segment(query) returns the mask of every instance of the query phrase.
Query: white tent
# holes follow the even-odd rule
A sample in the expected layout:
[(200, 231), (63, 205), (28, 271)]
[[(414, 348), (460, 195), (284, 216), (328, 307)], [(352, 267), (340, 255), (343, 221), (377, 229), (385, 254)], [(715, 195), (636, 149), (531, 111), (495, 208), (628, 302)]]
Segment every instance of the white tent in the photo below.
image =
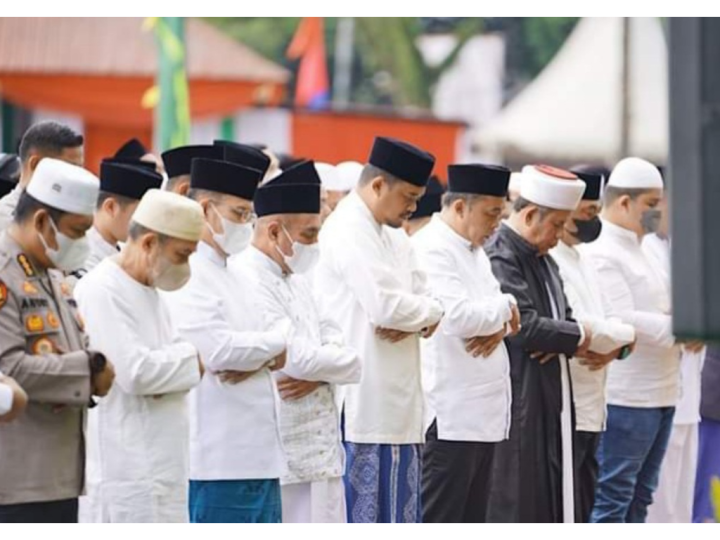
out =
[[(621, 155), (623, 103), (623, 18), (583, 18), (578, 24), (550, 64), (475, 137), (475, 151), (483, 156), (514, 163), (533, 161), (542, 161), (559, 163), (586, 162), (613, 164)], [(627, 104), (628, 154), (643, 157), (656, 163), (666, 163), (668, 150), (668, 88), (667, 47), (660, 20), (656, 18), (631, 18), (629, 28)]]

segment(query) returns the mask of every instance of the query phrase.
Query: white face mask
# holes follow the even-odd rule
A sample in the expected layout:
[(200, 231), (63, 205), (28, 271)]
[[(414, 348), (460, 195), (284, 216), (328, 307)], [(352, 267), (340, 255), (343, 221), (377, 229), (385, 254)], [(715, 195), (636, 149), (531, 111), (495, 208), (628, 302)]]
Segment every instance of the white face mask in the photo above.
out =
[(320, 253), (318, 243), (309, 245), (303, 244), (293, 240), (283, 225), (283, 231), (292, 244), (293, 254), (292, 256), (285, 255), (276, 244), (276, 249), (283, 258), (286, 265), (293, 273), (300, 274), (304, 273), (312, 269), (318, 262)]
[(90, 253), (90, 247), (86, 235), (78, 239), (73, 239), (60, 232), (51, 217), (50, 223), (55, 233), (56, 241), (58, 246), (57, 250), (50, 248), (43, 237), (39, 232), (39, 237), (45, 249), (46, 254), (56, 268), (65, 272), (71, 272), (77, 270), (83, 266)]
[(223, 217), (213, 204), (213, 209), (221, 221), (224, 233), (216, 233), (208, 223), (208, 226), (213, 234), (213, 239), (227, 255), (234, 255), (239, 253), (246, 249), (250, 243), (253, 232), (253, 223), (235, 223)]
[(189, 263), (179, 264), (174, 264), (167, 259), (161, 256), (160, 262), (156, 267), (154, 271), (154, 276), (151, 281), (152, 286), (167, 292), (175, 291), (183, 287), (189, 280), (191, 276), (191, 269)]

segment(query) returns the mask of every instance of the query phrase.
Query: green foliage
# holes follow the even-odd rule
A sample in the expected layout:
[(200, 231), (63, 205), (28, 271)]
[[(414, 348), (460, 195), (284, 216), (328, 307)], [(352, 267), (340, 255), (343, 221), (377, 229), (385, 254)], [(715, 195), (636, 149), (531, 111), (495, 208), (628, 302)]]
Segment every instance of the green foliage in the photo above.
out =
[[(444, 71), (452, 65), (462, 47), (468, 39), (484, 31), (486, 20), (481, 18), (442, 19), (442, 29), (453, 33), (459, 39), (456, 48), (441, 65), (433, 68), (425, 65), (415, 43), (425, 29), (432, 26), (432, 20), (413, 17), (397, 18), (355, 18), (355, 52), (352, 70), (352, 101), (358, 103), (429, 107), (433, 88)], [(492, 19), (494, 29), (504, 31), (508, 40), (508, 71), (510, 79), (527, 80), (536, 75), (551, 59), (572, 29), (578, 18), (510, 18)], [(273, 18), (212, 18), (206, 19), (232, 37), (242, 42), (266, 57), (295, 71), (298, 63), (286, 60), (285, 52), (299, 23), (298, 17)], [(337, 18), (325, 18), (326, 45), (331, 82), (334, 65), (334, 49)], [(290, 85), (291, 95), (294, 81)]]

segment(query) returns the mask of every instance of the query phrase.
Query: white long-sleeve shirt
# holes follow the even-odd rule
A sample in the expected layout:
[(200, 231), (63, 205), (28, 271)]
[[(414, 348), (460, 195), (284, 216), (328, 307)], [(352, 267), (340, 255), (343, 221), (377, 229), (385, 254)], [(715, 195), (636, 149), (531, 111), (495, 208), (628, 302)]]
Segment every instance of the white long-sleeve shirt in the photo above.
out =
[[(600, 281), (592, 262), (580, 250), (561, 242), (551, 251), (552, 258), (557, 262), (562, 279), (565, 295), (572, 309), (575, 319), (591, 328), (592, 332), (591, 350), (606, 353), (630, 343), (634, 340), (634, 328), (606, 315), (608, 307), (600, 286)], [(576, 427), (577, 431), (596, 432), (604, 431), (606, 416), (606, 389), (607, 369), (592, 371), (586, 366), (581, 365), (578, 359), (573, 358), (569, 363), (576, 411)]]
[(290, 472), (281, 480), (283, 484), (317, 481), (341, 477), (344, 473), (345, 459), (340, 432), (340, 418), (334, 398), (335, 385), (359, 383), (361, 374), (361, 363), (356, 351), (345, 345), (341, 329), (331, 318), (321, 315), (309, 284), (303, 275), (284, 275), (279, 265), (252, 246), (231, 262), (231, 269), (246, 266), (253, 276), (255, 289), (260, 299), (262, 310), (259, 314), (269, 327), (283, 320), (292, 320), (292, 329), (288, 342), (287, 364), (277, 377), (289, 376), (296, 379), (326, 383), (307, 396), (296, 400), (281, 400), (280, 423), (283, 442)]
[[(1, 416), (9, 412), (12, 408), (14, 397), (12, 388), (9, 386), (0, 382), (0, 416)], [(0, 379), (2, 379), (3, 375), (0, 371)]]
[[(680, 397), (673, 420), (674, 424), (697, 424), (700, 420), (701, 376), (706, 349), (696, 352), (682, 350), (680, 366)], [(661, 238), (654, 233), (643, 237), (642, 247), (649, 260), (654, 261), (658, 269), (662, 270), (662, 274), (669, 291), (671, 286), (670, 247), (670, 240)]]
[(114, 364), (116, 377), (111, 391), (90, 414), (88, 429), (88, 492), (92, 521), (130, 522), (187, 521), (187, 460), (188, 428), (186, 395), (200, 380), (197, 349), (188, 342), (178, 339), (171, 324), (170, 314), (157, 290), (143, 285), (133, 279), (117, 263), (116, 258), (107, 258), (77, 283), (75, 294), (89, 337), (89, 349), (101, 351)]
[(320, 234), (320, 260), (315, 274), (316, 290), (324, 311), (337, 318), (348, 344), (357, 350), (363, 362), (361, 383), (343, 388), (346, 440), (357, 443), (396, 444), (422, 443), (424, 439), (419, 336), (413, 335), (395, 344), (379, 339), (375, 330), (380, 327), (415, 333), (438, 322), (443, 314), (441, 302), (429, 296), (424, 272), (419, 268), (409, 239), (402, 229), (393, 229), (377, 223), (368, 207), (355, 191), (342, 200), (324, 224)]
[(637, 343), (634, 353), (624, 360), (613, 362), (609, 367), (607, 389), (608, 404), (633, 407), (660, 407), (675, 406), (678, 399), (679, 351), (673, 334), (669, 295), (659, 269), (644, 255), (638, 235), (604, 219), (602, 232), (598, 240), (582, 247), (591, 258), (599, 276), (602, 290), (608, 301), (609, 315), (620, 319), (635, 328)]
[[(281, 478), (286, 472), (286, 462), (282, 447), (278, 419), (279, 400), (274, 380), (266, 365), (285, 349), (290, 321), (278, 321), (272, 326), (264, 325), (259, 299), (252, 286), (251, 275), (229, 271), (225, 259), (221, 257), (207, 244), (200, 242), (197, 251), (190, 259), (192, 274), (189, 283), (178, 291), (166, 295), (173, 319), (181, 336), (195, 345), (200, 352), (207, 371), (202, 381), (190, 395), (190, 478), (194, 480), (236, 480)], [(259, 372), (236, 385), (221, 382), (216, 373), (227, 370)]]
[(92, 227), (86, 233), (90, 247), (90, 253), (83, 267), (86, 272), (88, 272), (98, 265), (103, 259), (116, 255), (119, 251), (117, 247), (107, 242), (96, 228)]
[(512, 295), (502, 293), (498, 282), (492, 273), (490, 261), (482, 248), (472, 249), (470, 243), (451, 228), (439, 215), (435, 214), (429, 224), (411, 238), (421, 267), (428, 274), (428, 285), (433, 295), (441, 301), (445, 314), (435, 334), (422, 342), (423, 386), (427, 402), (426, 425), (436, 418), (439, 439), (455, 441), (498, 442), (508, 438), (511, 418), (511, 386), (509, 356), (504, 341), (487, 358), (475, 357), (467, 353), (465, 340), (479, 336), (488, 336), (503, 330), (512, 317), (511, 306), (516, 303)]

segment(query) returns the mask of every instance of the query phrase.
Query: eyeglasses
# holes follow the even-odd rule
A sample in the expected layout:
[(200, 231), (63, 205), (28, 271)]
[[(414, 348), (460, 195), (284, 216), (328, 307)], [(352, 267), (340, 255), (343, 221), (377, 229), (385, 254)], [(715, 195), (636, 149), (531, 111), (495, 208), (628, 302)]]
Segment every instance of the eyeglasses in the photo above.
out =
[(253, 211), (249, 210), (245, 210), (241, 211), (234, 211), (233, 213), (239, 218), (241, 223), (255, 223), (257, 219), (257, 215)]

